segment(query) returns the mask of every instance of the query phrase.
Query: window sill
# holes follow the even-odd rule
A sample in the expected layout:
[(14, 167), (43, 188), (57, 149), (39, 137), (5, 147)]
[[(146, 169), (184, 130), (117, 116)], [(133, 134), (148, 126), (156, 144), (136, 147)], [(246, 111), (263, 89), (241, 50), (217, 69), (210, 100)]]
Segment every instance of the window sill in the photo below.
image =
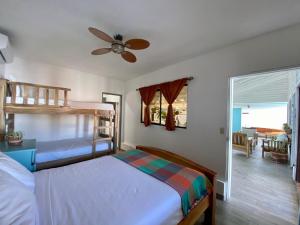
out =
[[(164, 124), (152, 123), (150, 124), (152, 125), (161, 126), (166, 126)], [(187, 127), (175, 126), (175, 128), (186, 129), (187, 129)], [(142, 124), (143, 124), (143, 122), (139, 122)]]

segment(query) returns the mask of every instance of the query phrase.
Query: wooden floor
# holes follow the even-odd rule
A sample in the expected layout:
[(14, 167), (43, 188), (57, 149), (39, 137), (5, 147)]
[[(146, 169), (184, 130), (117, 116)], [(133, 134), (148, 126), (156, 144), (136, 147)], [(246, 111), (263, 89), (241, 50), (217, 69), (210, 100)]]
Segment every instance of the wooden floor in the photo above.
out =
[(291, 170), (288, 165), (277, 164), (273, 162), (267, 152), (265, 159), (262, 159), (259, 146), (253, 153), (250, 158), (246, 158), (245, 154), (238, 151), (233, 151), (232, 191), (231, 199), (225, 202), (217, 200), (217, 225), (292, 225), (296, 224), (298, 213), (298, 202), (297, 198), (296, 187), (291, 178)]

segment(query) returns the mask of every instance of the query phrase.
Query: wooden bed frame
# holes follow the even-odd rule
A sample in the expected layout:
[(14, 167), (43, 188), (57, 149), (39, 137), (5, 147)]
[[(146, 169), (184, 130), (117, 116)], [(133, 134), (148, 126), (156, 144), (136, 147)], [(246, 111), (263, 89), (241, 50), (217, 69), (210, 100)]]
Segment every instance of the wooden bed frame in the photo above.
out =
[(196, 223), (201, 217), (204, 212), (205, 216), (204, 224), (209, 225), (216, 225), (215, 219), (216, 197), (216, 174), (215, 172), (192, 161), (188, 159), (176, 154), (169, 151), (157, 148), (138, 145), (135, 148), (157, 156), (162, 158), (192, 169), (196, 170), (206, 175), (212, 185), (212, 189), (207, 196), (202, 199), (189, 213), (182, 221), (177, 224), (180, 225), (192, 225)]

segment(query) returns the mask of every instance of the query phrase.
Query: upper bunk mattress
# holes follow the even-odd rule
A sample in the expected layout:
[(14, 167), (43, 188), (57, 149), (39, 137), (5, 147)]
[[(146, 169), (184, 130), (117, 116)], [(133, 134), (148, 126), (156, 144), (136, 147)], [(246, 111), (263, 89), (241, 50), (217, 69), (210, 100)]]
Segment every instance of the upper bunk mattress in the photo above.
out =
[[(92, 154), (92, 138), (77, 138), (73, 139), (67, 139), (55, 141), (39, 142), (36, 143), (37, 150), (36, 155), (36, 163), (42, 163), (57, 160), (64, 159), (77, 156)], [(96, 146), (96, 152), (106, 151), (113, 148), (113, 142), (109, 141), (103, 142), (98, 142)]]
[(113, 111), (114, 109), (112, 104), (98, 102), (80, 101), (68, 101), (68, 103), (71, 108), (85, 109), (89, 109), (106, 110), (111, 110)]
[(168, 185), (111, 156), (103, 157), (74, 164), (67, 166), (35, 172), (35, 189), (39, 211), (40, 225), (60, 225), (64, 224), (81, 225), (85, 224), (94, 225), (176, 225), (183, 217), (181, 207), (181, 202), (179, 194), (172, 188)]

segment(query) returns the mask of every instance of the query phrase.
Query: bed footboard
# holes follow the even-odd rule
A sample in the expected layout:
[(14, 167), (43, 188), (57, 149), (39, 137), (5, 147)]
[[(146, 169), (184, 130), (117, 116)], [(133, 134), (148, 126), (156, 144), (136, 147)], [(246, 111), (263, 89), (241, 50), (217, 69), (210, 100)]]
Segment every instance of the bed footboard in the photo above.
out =
[(138, 145), (136, 148), (138, 149), (157, 156), (162, 158), (192, 169), (196, 170), (206, 175), (206, 176), (210, 181), (212, 185), (212, 189), (210, 190), (208, 195), (201, 200), (190, 212), (178, 225), (191, 225), (196, 223), (204, 212), (205, 216), (205, 224), (210, 225), (215, 225), (215, 218), (216, 196), (216, 174), (215, 172), (188, 159), (172, 152), (164, 150), (157, 148)]

